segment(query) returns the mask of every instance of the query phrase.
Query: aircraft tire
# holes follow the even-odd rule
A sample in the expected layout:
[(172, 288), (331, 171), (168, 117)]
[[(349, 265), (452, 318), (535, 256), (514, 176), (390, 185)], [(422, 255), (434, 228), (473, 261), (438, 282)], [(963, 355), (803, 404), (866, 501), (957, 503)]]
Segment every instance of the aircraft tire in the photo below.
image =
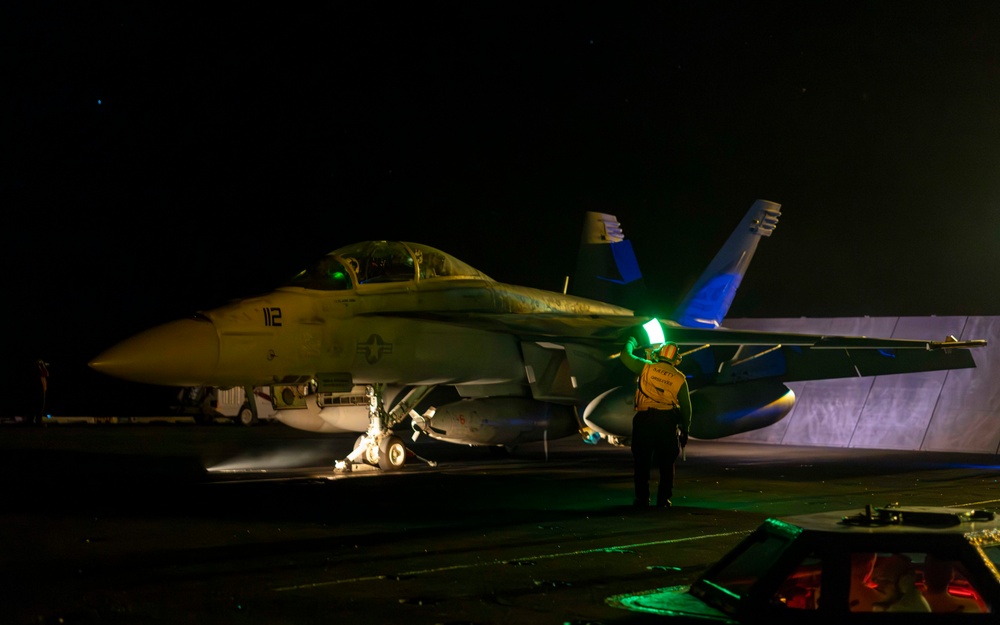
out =
[(406, 460), (406, 450), (405, 446), (400, 438), (395, 436), (388, 436), (384, 438), (379, 446), (379, 454), (378, 465), (384, 471), (394, 471), (402, 469)]
[(374, 466), (380, 466), (380, 450), (378, 445), (368, 444), (362, 457), (367, 464)]
[(244, 404), (239, 411), (236, 418), (238, 423), (245, 426), (252, 426), (257, 423), (257, 419), (248, 404)]

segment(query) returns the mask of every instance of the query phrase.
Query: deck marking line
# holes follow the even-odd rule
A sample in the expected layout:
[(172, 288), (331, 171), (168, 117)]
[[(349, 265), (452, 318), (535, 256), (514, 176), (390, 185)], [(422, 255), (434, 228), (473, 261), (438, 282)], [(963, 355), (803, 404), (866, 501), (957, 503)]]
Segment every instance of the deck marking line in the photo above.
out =
[(511, 562), (518, 562), (535, 561), (604, 552), (610, 553), (638, 547), (672, 544), (714, 538), (726, 537), (751, 533), (748, 531), (737, 531), (677, 539), (672, 539), (589, 549), (567, 552), (498, 560), (468, 564), (462, 564), (403, 572), (392, 575), (375, 575), (311, 583), (272, 589), (278, 592), (322, 587), (327, 586), (368, 581), (384, 580), (390, 577), (406, 577), (446, 571), (507, 564)]

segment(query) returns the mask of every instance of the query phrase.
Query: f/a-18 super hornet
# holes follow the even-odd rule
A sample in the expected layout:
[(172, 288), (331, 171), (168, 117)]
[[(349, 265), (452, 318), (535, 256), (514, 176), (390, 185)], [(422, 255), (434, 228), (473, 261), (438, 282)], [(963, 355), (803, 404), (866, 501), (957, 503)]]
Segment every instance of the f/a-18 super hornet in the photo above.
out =
[(502, 283), (437, 248), (407, 241), (365, 241), (336, 249), (274, 291), (153, 327), (110, 347), (88, 363), (93, 369), (125, 380), (169, 386), (269, 387), (279, 422), (313, 432), (361, 432), (353, 452), (336, 466), (342, 470), (361, 465), (389, 470), (401, 469), (408, 455), (403, 436), (396, 433), (408, 418), (415, 434), (464, 445), (508, 446), (581, 434), (588, 443), (629, 444), (633, 411), (634, 376), (615, 357), (631, 334), (647, 347), (667, 340), (678, 344), (691, 393), (693, 416), (690, 435), (697, 438), (719, 438), (772, 425), (790, 412), (796, 399), (786, 382), (975, 367), (970, 349), (986, 341), (887, 339), (726, 329), (721, 325), (761, 238), (772, 234), (780, 215), (777, 203), (756, 201), (669, 319), (658, 320), (622, 303), (644, 287), (634, 253), (614, 215), (586, 212), (573, 291), (561, 293)]

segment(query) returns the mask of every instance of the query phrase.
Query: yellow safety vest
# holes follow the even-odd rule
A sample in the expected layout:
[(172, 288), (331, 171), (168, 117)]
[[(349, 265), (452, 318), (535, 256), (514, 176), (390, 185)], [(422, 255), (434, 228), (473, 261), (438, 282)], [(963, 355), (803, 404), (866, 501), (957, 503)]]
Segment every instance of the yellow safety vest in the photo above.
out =
[(671, 410), (679, 407), (678, 395), (686, 379), (684, 375), (667, 363), (653, 363), (645, 365), (638, 378), (634, 404), (636, 411), (643, 411), (651, 409), (662, 410)]

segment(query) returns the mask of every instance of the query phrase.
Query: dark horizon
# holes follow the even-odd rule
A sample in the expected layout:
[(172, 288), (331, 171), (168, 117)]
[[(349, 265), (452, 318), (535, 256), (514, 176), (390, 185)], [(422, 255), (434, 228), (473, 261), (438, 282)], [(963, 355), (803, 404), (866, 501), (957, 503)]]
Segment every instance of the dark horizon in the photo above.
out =
[[(52, 362), (53, 389), (68, 376), (104, 395), (132, 395), (114, 383), (92, 379), (84, 363), (109, 345), (143, 328), (270, 289), (329, 251), (358, 240), (413, 240), (445, 250), (500, 281), (559, 291), (573, 264), (584, 211), (616, 214), (635, 249), (648, 284), (669, 306), (697, 276), (753, 201), (761, 197), (783, 205), (775, 235), (763, 241), (729, 313), (731, 317), (1000, 315), (996, 242), (1000, 226), (1000, 193), (994, 172), (1000, 159), (1000, 6), (872, 3), (833, 7), (743, 3), (577, 3), (525, 8), (490, 3), (316, 8), (314, 12), (232, 13), (222, 8), (134, 5), (16, 10), (4, 27), (20, 56), (12, 66), (14, 113), (6, 122), (7, 215), (11, 342), (4, 365), (15, 390), (38, 383), (31, 368), (38, 357)], [(86, 399), (105, 406), (112, 396)]]

